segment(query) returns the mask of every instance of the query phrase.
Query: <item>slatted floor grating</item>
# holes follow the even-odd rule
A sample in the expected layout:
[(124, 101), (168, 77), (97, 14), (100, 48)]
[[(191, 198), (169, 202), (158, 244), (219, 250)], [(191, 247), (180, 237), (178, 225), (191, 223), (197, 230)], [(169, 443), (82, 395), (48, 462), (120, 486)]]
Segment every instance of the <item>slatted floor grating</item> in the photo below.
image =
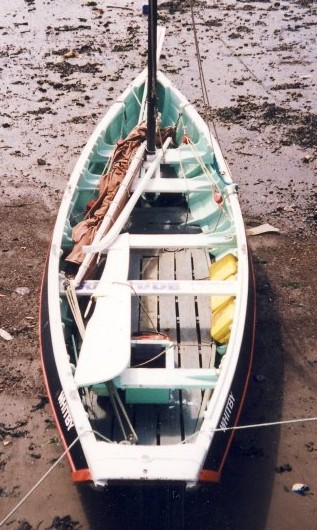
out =
[[(213, 368), (215, 360), (210, 335), (210, 296), (172, 295), (157, 296), (151, 295), (132, 298), (132, 329), (135, 335), (159, 333), (167, 335), (174, 344), (174, 368)], [(192, 434), (195, 430), (204, 392), (199, 389), (171, 390), (169, 403), (162, 405), (139, 404), (125, 406), (135, 429), (140, 444), (162, 444), (178, 443)], [(210, 261), (209, 254), (204, 249), (173, 249), (157, 251), (137, 250), (131, 251), (129, 279), (182, 280), (202, 280), (208, 278)], [(97, 398), (91, 394), (91, 414), (95, 415), (94, 428), (112, 440), (118, 441), (122, 440), (122, 433), (107, 398)]]

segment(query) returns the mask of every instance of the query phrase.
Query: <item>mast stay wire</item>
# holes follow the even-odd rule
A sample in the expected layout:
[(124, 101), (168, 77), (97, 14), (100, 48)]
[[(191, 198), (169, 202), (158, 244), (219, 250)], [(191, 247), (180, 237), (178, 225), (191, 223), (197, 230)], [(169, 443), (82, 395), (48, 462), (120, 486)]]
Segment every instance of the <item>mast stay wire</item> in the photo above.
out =
[(210, 104), (207, 86), (203, 69), (202, 62), (199, 45), (199, 41), (197, 31), (195, 16), (194, 11), (193, 0), (190, 0), (190, 6), (192, 26), (194, 38), (195, 48), (198, 67), (202, 96), (204, 109), (206, 117), (206, 121), (210, 131), (210, 120), (213, 126), (214, 132), (219, 145), (220, 143), (219, 138), (216, 126), (213, 117), (210, 119), (209, 114)]
[[(192, 24), (198, 68), (203, 101), (207, 124), (210, 128), (209, 122), (211, 121), (218, 144), (220, 143), (215, 121), (208, 111), (211, 108), (210, 105), (207, 87), (203, 70), (202, 61), (199, 46), (199, 41), (197, 31), (193, 2), (193, 0), (190, 0), (190, 7)], [(280, 102), (278, 98), (251, 69), (239, 55), (235, 53), (231, 46), (227, 44), (221, 36), (217, 37), (228, 50), (232, 57), (235, 57), (252, 77), (263, 89), (266, 94), (273, 99), (275, 103), (280, 104)]]

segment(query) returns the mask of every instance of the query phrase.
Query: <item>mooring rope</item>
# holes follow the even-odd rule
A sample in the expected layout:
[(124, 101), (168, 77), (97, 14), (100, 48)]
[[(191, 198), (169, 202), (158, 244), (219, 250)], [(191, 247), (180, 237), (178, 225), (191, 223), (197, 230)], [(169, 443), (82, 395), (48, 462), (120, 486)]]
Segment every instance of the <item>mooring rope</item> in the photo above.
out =
[[(311, 417), (309, 418), (301, 418), (268, 422), (254, 424), (240, 425), (231, 427), (210, 429), (208, 432), (199, 430), (192, 435), (183, 440), (180, 444), (184, 444), (201, 434), (208, 436), (210, 439), (210, 433), (242, 430), (258, 428), (279, 426), (296, 424), (297, 423), (304, 423), (317, 421), (317, 417)], [(0, 527), (2, 527), (8, 520), (26, 501), (68, 453), (84, 434), (93, 433), (108, 443), (116, 443), (118, 442), (113, 442), (105, 437), (97, 431), (93, 430), (86, 431), (78, 436), (46, 472), (42, 476), (29, 491), (5, 517), (5, 518), (0, 521)]]
[(310, 422), (317, 421), (317, 417), (312, 417), (308, 418), (299, 418), (287, 420), (274, 421), (270, 422), (266, 422), (254, 424), (240, 425), (229, 427), (225, 427), (210, 429), (207, 431), (202, 430), (198, 430), (194, 433), (180, 442), (180, 444), (185, 444), (200, 434), (206, 435), (210, 439), (210, 433), (225, 432), (230, 431), (234, 431), (267, 427), (281, 426), (286, 425), (306, 422)]
[(98, 436), (104, 441), (111, 444), (117, 443), (110, 440), (96, 430), (91, 429), (91, 430), (83, 432), (82, 434), (78, 435), (75, 439), (52, 465), (42, 476), (34, 485), (5, 517), (5, 518), (0, 521), (0, 527), (2, 527), (8, 520), (26, 501), (35, 491), (48, 476), (70, 451), (73, 447), (79, 440), (79, 439), (85, 435), (93, 433)]
[(36, 483), (29, 491), (17, 504), (10, 512), (0, 523), (1, 528), (4, 524), (18, 509), (31, 495), (40, 485), (45, 479), (62, 460), (72, 448), (79, 440), (80, 436), (77, 437), (70, 445), (54, 463), (42, 476)]

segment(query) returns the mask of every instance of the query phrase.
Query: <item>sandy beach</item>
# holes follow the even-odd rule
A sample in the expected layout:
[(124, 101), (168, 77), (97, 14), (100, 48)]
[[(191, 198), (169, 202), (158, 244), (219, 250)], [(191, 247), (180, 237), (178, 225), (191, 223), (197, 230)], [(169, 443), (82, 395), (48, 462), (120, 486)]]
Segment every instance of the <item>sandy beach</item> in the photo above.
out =
[[(247, 229), (268, 223), (280, 231), (249, 237), (257, 284), (257, 337), (251, 379), (240, 425), (253, 426), (236, 432), (221, 484), (203, 485), (195, 492), (180, 492), (172, 487), (152, 489), (119, 487), (97, 492), (89, 486), (76, 487), (72, 482), (65, 457), (2, 526), (9, 530), (139, 530), (143, 529), (226, 530), (316, 530), (317, 463), (316, 421), (282, 422), (316, 417), (317, 359), (317, 289), (316, 249), (317, 237), (317, 63), (316, 28), (317, 4), (312, 0), (246, 0), (194, 1), (194, 13), (210, 107), (202, 107), (189, 0), (159, 1), (159, 20), (167, 29), (159, 66), (209, 121), (230, 166), (234, 181), (238, 183), (241, 206)], [(142, 0), (2, 0), (0, 4), (1, 171), (0, 292), (0, 522), (25, 497), (63, 453), (46, 397), (38, 348), (38, 306), (42, 273), (59, 204), (68, 179), (83, 146), (106, 110), (145, 65), (147, 19), (142, 13)], [(291, 489), (296, 482), (309, 486), (302, 496)]]

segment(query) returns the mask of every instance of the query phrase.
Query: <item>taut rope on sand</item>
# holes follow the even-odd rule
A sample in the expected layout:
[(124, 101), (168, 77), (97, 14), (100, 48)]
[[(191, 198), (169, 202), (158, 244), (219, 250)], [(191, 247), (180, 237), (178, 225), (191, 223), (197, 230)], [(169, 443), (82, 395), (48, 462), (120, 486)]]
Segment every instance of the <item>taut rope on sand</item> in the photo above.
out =
[[(0, 526), (1, 528), (18, 509), (26, 501), (45, 479), (62, 460), (76, 443), (79, 441), (80, 437), (87, 433), (83, 433), (77, 437), (48, 470), (42, 476), (30, 490), (5, 517), (4, 519), (0, 521)], [(300, 423), (317, 421), (317, 417), (312, 417), (308, 418), (302, 418), (261, 423), (244, 425), (225, 428), (218, 428), (209, 432), (213, 432), (252, 429), (257, 428), (279, 426)], [(110, 443), (115, 443), (107, 439), (102, 435), (96, 431), (92, 431), (104, 440)], [(199, 434), (198, 432), (192, 435), (181, 442), (183, 444)]]

